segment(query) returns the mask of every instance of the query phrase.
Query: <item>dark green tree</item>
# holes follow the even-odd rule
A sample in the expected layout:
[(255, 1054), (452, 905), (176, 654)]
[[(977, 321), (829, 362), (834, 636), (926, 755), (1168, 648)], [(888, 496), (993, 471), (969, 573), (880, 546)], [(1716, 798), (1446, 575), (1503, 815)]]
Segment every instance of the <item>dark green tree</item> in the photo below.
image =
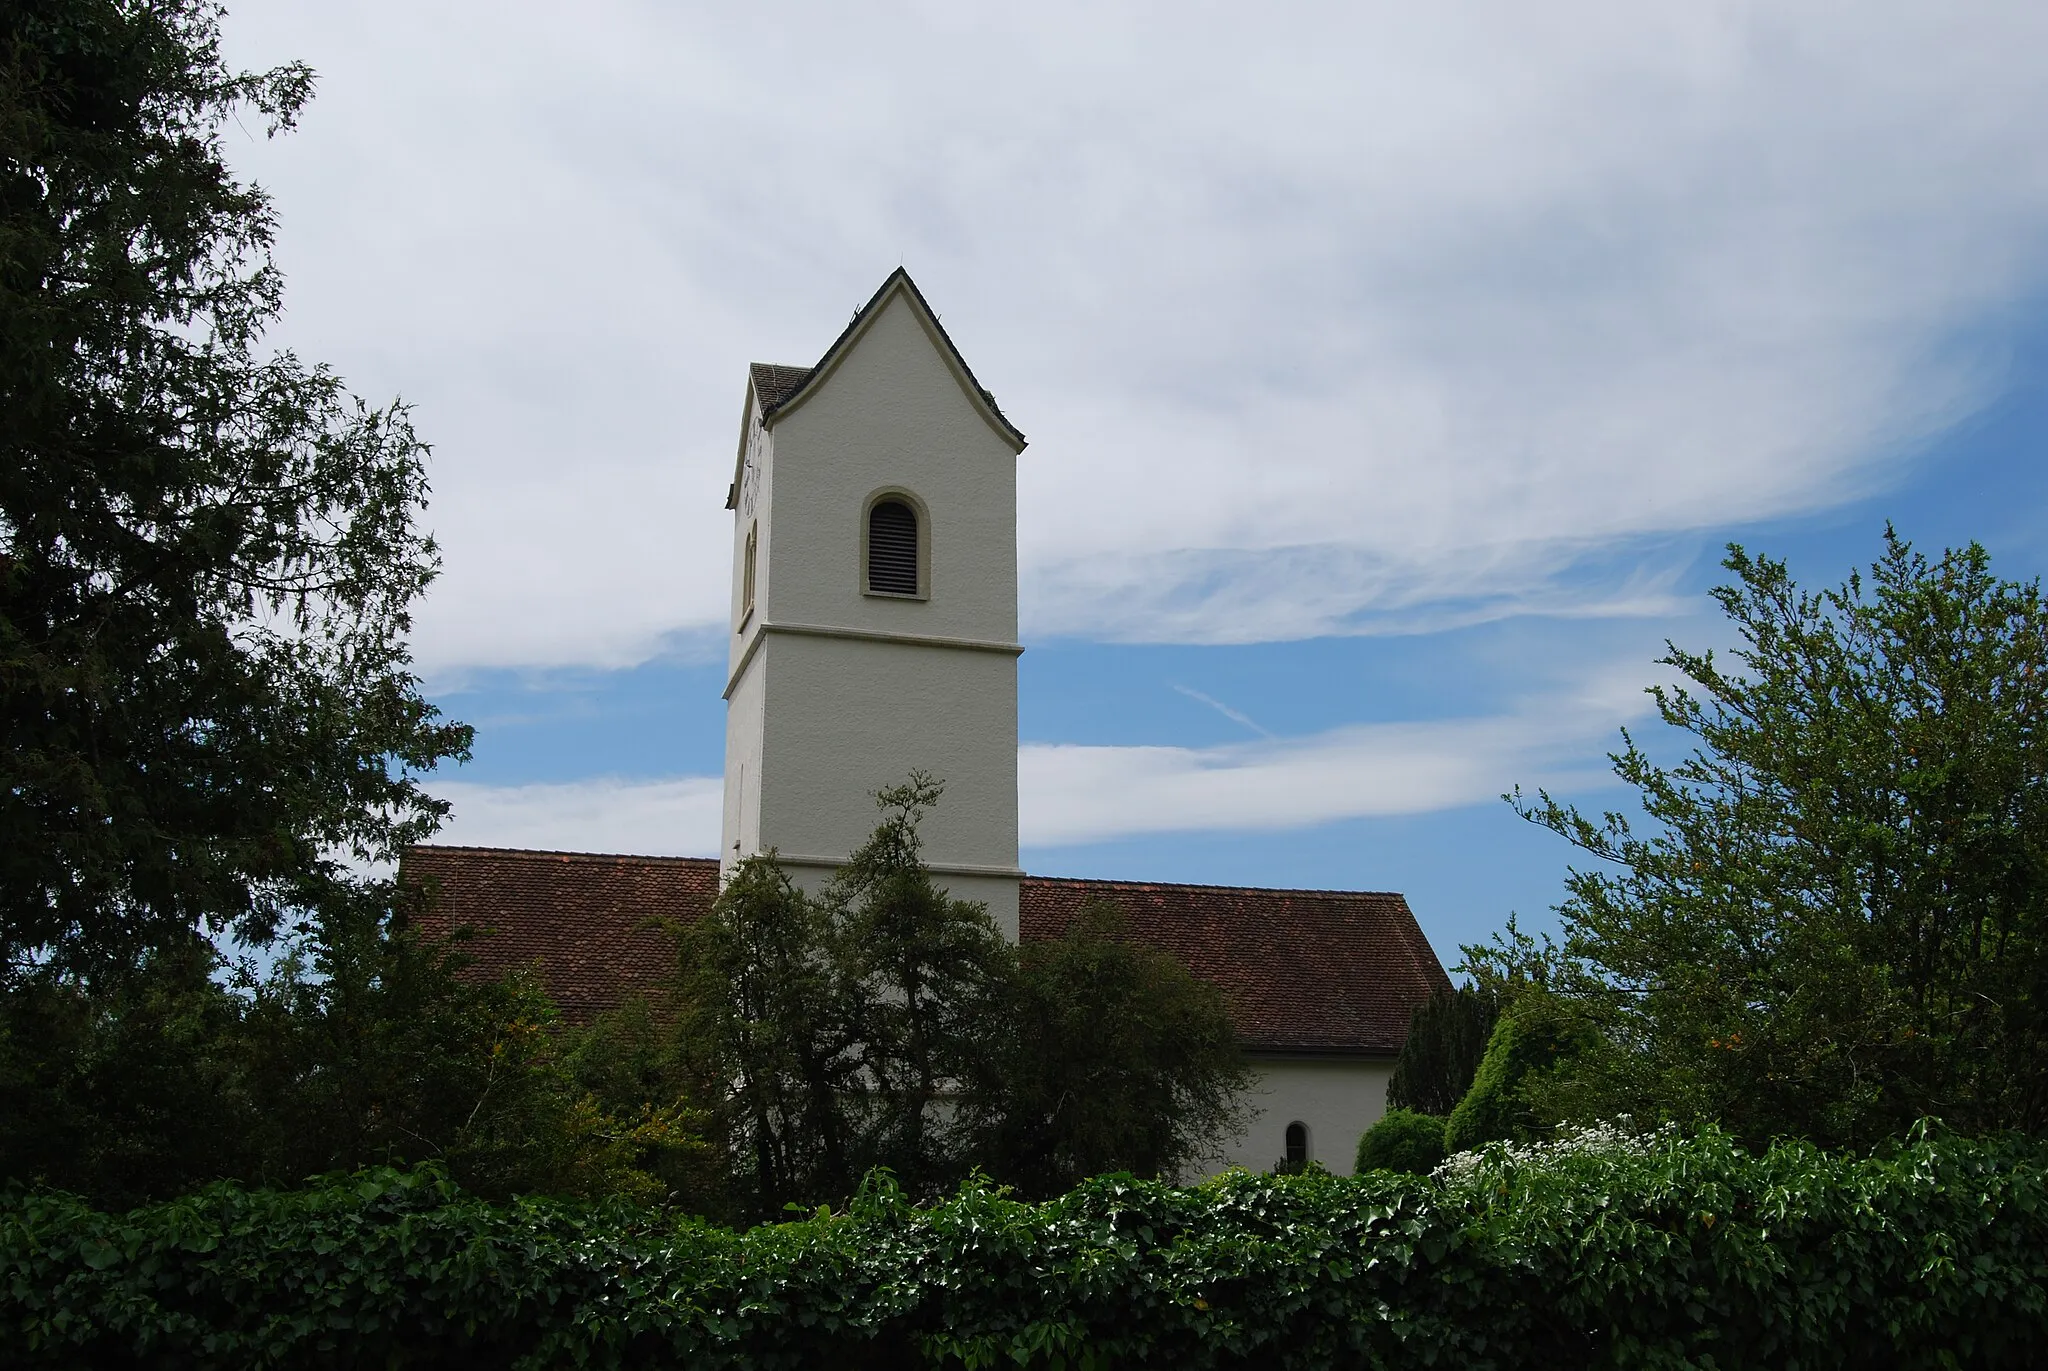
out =
[(1387, 1102), (1391, 1109), (1406, 1109), (1440, 1117), (1448, 1116), (1469, 1089), (1487, 1045), (1498, 1011), (1497, 996), (1479, 987), (1470, 985), (1441, 990), (1417, 1007), (1388, 1085)]
[(733, 1210), (742, 1217), (774, 1217), (786, 1204), (830, 1202), (851, 1193), (862, 1157), (852, 1105), (859, 1082), (860, 1014), (835, 955), (837, 944), (825, 907), (792, 883), (771, 853), (741, 862), (705, 918), (680, 932), (679, 1051), (687, 1075), (706, 1082), (714, 1140), (726, 1152)]
[(772, 1217), (786, 1204), (837, 1203), (851, 1195), (868, 1169), (887, 1166), (911, 1192), (930, 1195), (958, 1183), (971, 1164), (953, 1096), (1001, 1026), (997, 1016), (1012, 972), (1012, 953), (981, 904), (952, 899), (922, 864), (918, 825), (942, 792), (938, 782), (915, 772), (906, 784), (877, 793), (882, 822), (822, 892), (797, 889), (771, 854), (743, 862), (706, 918), (682, 934), (681, 1050), (696, 1078), (712, 1084), (716, 1125), (730, 1156), (734, 1205), (741, 1214)]
[(985, 1036), (983, 1055), (972, 1064), (961, 1108), (978, 1139), (977, 1153), (988, 1173), (1030, 1197), (1060, 1194), (1089, 1176), (1115, 1171), (1169, 1179), (1192, 1165), (1213, 1158), (1215, 1144), (1244, 1125), (1243, 1094), (1253, 1082), (1222, 995), (1167, 954), (1134, 941), (1115, 907), (1098, 903), (1084, 908), (1060, 939), (1019, 948), (1019, 969), (996, 1018), (1002, 1032)]
[(433, 828), (444, 809), (417, 786), (416, 773), (467, 751), (469, 730), (442, 721), (420, 693), (405, 646), (411, 605), (436, 571), (435, 546), (414, 524), (427, 494), (423, 449), (401, 406), (365, 407), (328, 371), (262, 345), (281, 301), (269, 200), (226, 166), (220, 133), (228, 119), (246, 117), (273, 134), (289, 128), (312, 87), (304, 66), (236, 74), (219, 57), (218, 7), (203, 0), (19, 0), (0, 8), (0, 978), (126, 976), (158, 949), (176, 961), (202, 932), (262, 940), (360, 884), (350, 859), (384, 860)]
[(1817, 594), (1798, 589), (1784, 564), (1732, 548), (1724, 564), (1736, 579), (1715, 593), (1738, 639), (1731, 663), (1673, 646), (1664, 660), (1687, 684), (1651, 690), (1663, 723), (1690, 738), (1690, 754), (1666, 768), (1627, 734), (1614, 771), (1637, 792), (1648, 823), (1639, 829), (1620, 813), (1593, 820), (1545, 795), (1523, 812), (1600, 860), (1569, 878), (1562, 942), (1545, 973), (1596, 1036), (1550, 1098), (1551, 1114), (1631, 1113), (1641, 1119), (1716, 1120), (1754, 1140), (1785, 1134), (1850, 1146), (1896, 1136), (1925, 1114), (1962, 1129), (2048, 1130), (2048, 615), (2037, 584), (1998, 580), (1977, 545), (1928, 560), (1887, 529), (1884, 552), (1869, 574)]
[[(467, 752), (470, 730), (443, 720), (423, 698), (405, 645), (411, 607), (438, 569), (434, 545), (415, 524), (426, 498), (425, 453), (402, 405), (365, 406), (330, 372), (263, 343), (282, 303), (270, 202), (225, 163), (223, 127), (288, 130), (312, 89), (304, 66), (239, 74), (221, 61), (219, 7), (208, 0), (20, 0), (0, 7), (0, 1163), (9, 1177), (49, 1180), (119, 1202), (223, 1176), (291, 1183), (312, 1170), (438, 1157), (487, 1191), (642, 1189), (640, 1162), (675, 1139), (679, 1113), (610, 1111), (581, 1083), (545, 999), (531, 984), (463, 982), (446, 952), (406, 937), (398, 891), (371, 871), (435, 828), (446, 808), (419, 788), (420, 773)], [(267, 971), (228, 963), (216, 946), (273, 942)]]
[(961, 1178), (968, 1150), (953, 1097), (1005, 1028), (999, 1017), (1014, 965), (1013, 952), (982, 904), (956, 899), (937, 885), (922, 859), (921, 822), (943, 795), (943, 783), (914, 771), (905, 784), (876, 793), (882, 819), (867, 842), (852, 854), (820, 897), (831, 931), (832, 956), (855, 1015), (854, 1054), (862, 1087), (851, 1100), (861, 1169), (884, 1165), (915, 1195), (948, 1190)]
[(788, 1204), (840, 1203), (854, 1193), (868, 1169), (886, 1166), (914, 1196), (951, 1190), (977, 1166), (1030, 1194), (1053, 1194), (1100, 1170), (1169, 1174), (1204, 1155), (1218, 1133), (1237, 1122), (1247, 1071), (1221, 997), (1164, 954), (1132, 942), (1113, 909), (1090, 909), (1060, 941), (1012, 949), (980, 904), (951, 898), (922, 863), (918, 826), (942, 793), (938, 783), (915, 772), (907, 784), (880, 792), (881, 824), (822, 892), (800, 891), (770, 854), (741, 863), (706, 919), (682, 931), (677, 1053), (711, 1111), (711, 1135), (728, 1156), (732, 1215), (773, 1218)]
[(462, 976), (460, 956), (390, 933), (382, 911), (371, 904), (352, 922), (329, 913), (319, 938), (297, 939), (265, 969), (248, 962), (224, 968), (204, 944), (189, 943), (190, 966), (161, 951), (128, 975), (91, 986), (58, 976), (27, 979), (0, 1000), (0, 1175), (80, 1192), (114, 1208), (163, 1197), (224, 1177), (273, 1186), (294, 1186), (310, 1175), (380, 1163), (439, 1161), (466, 1186), (497, 1197), (530, 1192), (703, 1200), (704, 1129), (682, 1091), (632, 1079), (645, 1033), (624, 1010), (618, 1022), (568, 1030), (530, 977), (484, 980)]
[(1471, 1086), (1450, 1113), (1444, 1125), (1444, 1146), (1448, 1152), (1463, 1152), (1492, 1141), (1530, 1141), (1544, 1136), (1551, 1121), (1545, 1108), (1560, 1074), (1574, 1070), (1585, 1048), (1586, 1028), (1570, 1005), (1540, 990), (1530, 989), (1516, 996), (1496, 1019)]

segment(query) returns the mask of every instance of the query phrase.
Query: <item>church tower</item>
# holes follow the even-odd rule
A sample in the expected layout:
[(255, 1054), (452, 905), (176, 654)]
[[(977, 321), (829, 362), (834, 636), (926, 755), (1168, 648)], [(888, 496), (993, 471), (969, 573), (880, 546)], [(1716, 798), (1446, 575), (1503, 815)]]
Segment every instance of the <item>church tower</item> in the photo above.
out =
[(870, 795), (920, 769), (945, 781), (944, 798), (923, 825), (926, 863), (956, 897), (980, 900), (1014, 941), (1018, 929), (1016, 460), (1026, 441), (978, 383), (907, 273), (897, 269), (813, 368), (754, 365), (750, 371), (735, 479), (727, 503), (735, 513), (722, 868), (770, 847), (801, 885), (819, 885), (870, 833), (879, 817)]

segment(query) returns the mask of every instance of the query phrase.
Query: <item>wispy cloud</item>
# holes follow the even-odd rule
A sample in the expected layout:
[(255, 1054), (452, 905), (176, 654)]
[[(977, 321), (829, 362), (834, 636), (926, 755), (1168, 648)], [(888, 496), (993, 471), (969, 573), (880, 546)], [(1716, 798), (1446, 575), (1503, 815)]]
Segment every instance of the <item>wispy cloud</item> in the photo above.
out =
[(1270, 738), (1274, 736), (1270, 731), (1242, 712), (1202, 692), (1180, 684), (1174, 684), (1170, 687), (1178, 693), (1210, 707), (1225, 717), (1260, 736)]
[[(1303, 737), (1272, 737), (1216, 747), (1025, 745), (1019, 756), (1020, 839), (1025, 848), (1098, 842), (1150, 833), (1300, 828), (1345, 819), (1424, 813), (1490, 801), (1515, 784), (1580, 790), (1608, 779), (1591, 763), (1618, 723), (1644, 710), (1638, 673), (1609, 672), (1571, 690), (1497, 715), (1441, 721), (1347, 726)], [(721, 781), (714, 777), (684, 777), (654, 781), (602, 779), (576, 783), (503, 787), (444, 782), (433, 789), (454, 804), (453, 820), (438, 841), (484, 845), (685, 855), (715, 854), (720, 825)]]
[(418, 620), (426, 665), (628, 664), (726, 615), (730, 525), (722, 508), (745, 362), (812, 360), (890, 267), (910, 264), (976, 367), (1035, 441), (1018, 466), (1026, 625), (1032, 633), (1185, 641), (1262, 641), (1519, 613), (1655, 607), (1601, 561), (1614, 548), (1825, 506), (1883, 485), (1922, 440), (1998, 391), (1997, 319), (2048, 274), (2048, 85), (2038, 78), (2048, 7), (2024, 4), (1516, 3), (941, 7), (918, 4), (687, 7), (597, 0), (565, 27), (558, 6), (249, 1), (229, 21), (239, 58), (307, 57), (323, 87), (301, 134), (238, 153), (279, 195), (291, 305), (286, 338), (374, 393), (404, 392), (437, 448), (433, 514), (449, 567)]
[(1020, 750), (1021, 841), (1026, 848), (1082, 844), (1166, 832), (1294, 829), (1342, 820), (1426, 813), (1491, 801), (1516, 784), (1574, 790), (1604, 784), (1607, 777), (1586, 762), (1595, 742), (1613, 727), (1611, 714), (1596, 724), (1589, 713), (1566, 719), (1535, 714), (1423, 723), (1351, 726), (1307, 737), (1207, 748), (1028, 745)]

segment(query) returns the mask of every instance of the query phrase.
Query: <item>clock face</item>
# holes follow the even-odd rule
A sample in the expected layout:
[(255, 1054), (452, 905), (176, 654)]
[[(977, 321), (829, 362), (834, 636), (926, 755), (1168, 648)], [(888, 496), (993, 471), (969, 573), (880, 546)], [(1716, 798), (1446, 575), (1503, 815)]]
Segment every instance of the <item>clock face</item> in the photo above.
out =
[(758, 423), (750, 430), (741, 480), (741, 511), (743, 516), (751, 518), (754, 513), (757, 499), (760, 473), (760, 452), (762, 431)]

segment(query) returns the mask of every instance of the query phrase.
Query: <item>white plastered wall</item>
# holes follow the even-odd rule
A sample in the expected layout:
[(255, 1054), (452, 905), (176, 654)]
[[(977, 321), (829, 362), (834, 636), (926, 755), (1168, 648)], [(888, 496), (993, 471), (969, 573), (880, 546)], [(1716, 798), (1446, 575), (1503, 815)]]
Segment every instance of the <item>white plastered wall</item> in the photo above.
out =
[(1225, 1145), (1223, 1165), (1267, 1172), (1285, 1158), (1285, 1132), (1289, 1122), (1302, 1121), (1309, 1129), (1309, 1158), (1335, 1174), (1351, 1175), (1359, 1137), (1382, 1117), (1394, 1061), (1380, 1058), (1255, 1058), (1252, 1064), (1258, 1076), (1248, 1101), (1257, 1111), (1246, 1132)]

